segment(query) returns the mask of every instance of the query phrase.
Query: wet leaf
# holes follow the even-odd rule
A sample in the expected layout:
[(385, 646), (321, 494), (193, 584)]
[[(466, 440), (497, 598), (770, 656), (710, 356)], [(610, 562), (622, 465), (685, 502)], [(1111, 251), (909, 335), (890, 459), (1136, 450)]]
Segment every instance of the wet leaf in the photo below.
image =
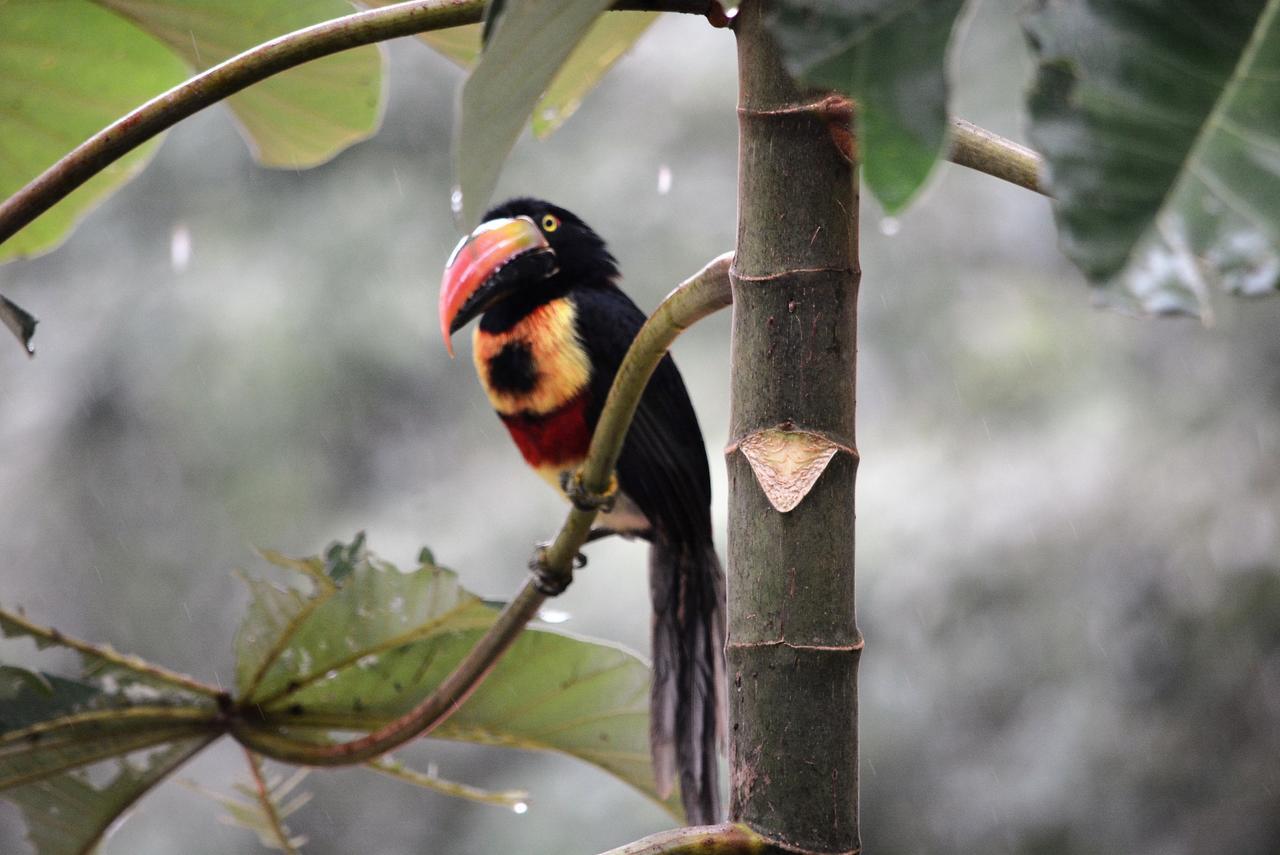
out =
[(805, 82), (843, 92), (857, 104), (857, 120), (864, 179), (888, 212), (900, 211), (924, 183), (943, 149), (947, 131), (946, 49), (963, 0), (863, 0), (853, 3), (842, 0), (778, 0), (773, 6), (767, 23), (778, 41), (790, 70)]
[[(192, 69), (203, 70), (248, 48), (295, 29), (354, 11), (342, 0), (213, 0), (11, 0), (0, 4), (0, 199), (10, 196), (91, 135), (189, 76)], [(294, 168), (318, 164), (376, 130), (380, 114), (382, 61), (377, 47), (349, 50), (280, 74), (231, 98), (228, 102), (257, 158), (266, 165)], [(92, 206), (139, 171), (158, 145), (155, 139), (122, 158), (0, 246), (0, 260), (53, 249)]]
[(532, 120), (532, 131), (537, 138), (545, 138), (561, 126), (579, 107), (583, 99), (599, 82), (618, 60), (622, 58), (658, 17), (657, 13), (634, 12), (612, 12), (599, 18), (570, 55), (534, 109)]
[[(227, 100), (259, 162), (281, 168), (304, 168), (325, 162), (348, 146), (372, 135), (380, 122), (383, 58), (377, 46), (365, 46), (324, 57), (272, 77)], [(239, 0), (94, 0), (101, 5), (118, 13), (164, 44), (192, 68), (200, 72), (251, 47), (297, 29), (354, 12), (352, 4), (343, 0), (256, 0), (248, 5)]]
[(477, 223), (495, 188), (501, 167), (542, 94), (597, 18), (610, 4), (608, 0), (510, 0), (506, 7), (479, 62), (464, 85), (460, 105), (460, 116), (454, 153), (459, 194), (457, 210), (467, 231)]
[[(50, 3), (39, 0), (18, 0), (0, 4), (0, 198), (7, 198), (90, 135), (187, 76), (181, 60), (125, 20), (85, 0)], [(158, 143), (154, 140), (121, 159), (0, 246), (0, 260), (51, 250), (94, 204), (141, 169)]]
[(66, 772), (4, 791), (1, 796), (19, 806), (27, 828), (27, 836), (40, 855), (78, 855), (91, 851), (123, 813), (161, 780), (211, 741), (212, 736), (185, 738), (164, 747), (101, 763), (92, 777), (83, 771)]
[[(41, 853), (87, 852), (121, 813), (170, 770), (218, 735), (216, 703), (212, 697), (158, 679), (154, 673), (131, 671), (117, 654), (98, 655), (80, 649), (81, 661), (72, 676), (0, 665), (0, 797), (19, 806), (26, 822), (29, 837)], [(0, 627), (8, 638), (30, 637), (46, 650), (70, 646), (18, 615), (0, 612)]]
[[(292, 735), (371, 730), (414, 707), (452, 671), (497, 616), (497, 611), (459, 585), (454, 573), (428, 563), (407, 574), (365, 552), (340, 586), (320, 584), (313, 571), (324, 564), (317, 558), (291, 562), (306, 567), (311, 590), (289, 589), (251, 580), (254, 603), (241, 631), (239, 652), (271, 651), (238, 666), (238, 684), (270, 724)], [(649, 666), (637, 656), (619, 647), (542, 629), (531, 629), (522, 634), (472, 697), (431, 735), (493, 745), (560, 751), (584, 759), (616, 775), (655, 799), (648, 741)]]
[(1096, 284), (1122, 290), (1149, 312), (1203, 314), (1213, 285), (1243, 296), (1274, 292), (1280, 283), (1280, 41), (1280, 0), (1246, 0), (1234, 3), (1199, 0), (1175, 5), (1119, 0), (1108, 3), (1047, 3), (1027, 19), (1027, 32), (1040, 68), (1030, 97), (1031, 139), (1047, 159), (1062, 249)]
[(0, 322), (10, 330), (22, 345), (29, 355), (34, 355), (35, 351), (32, 341), (38, 321), (35, 317), (2, 295), (0, 295)]

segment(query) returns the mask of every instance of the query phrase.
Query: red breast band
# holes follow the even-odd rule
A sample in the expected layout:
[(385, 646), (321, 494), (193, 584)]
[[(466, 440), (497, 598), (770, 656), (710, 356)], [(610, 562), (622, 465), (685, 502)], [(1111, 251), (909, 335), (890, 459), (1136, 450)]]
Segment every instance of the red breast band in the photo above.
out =
[(587, 423), (586, 414), (587, 396), (584, 392), (553, 412), (543, 415), (518, 414), (514, 415), (499, 414), (528, 464), (536, 469), (546, 466), (575, 464), (583, 459), (588, 452), (592, 433)]

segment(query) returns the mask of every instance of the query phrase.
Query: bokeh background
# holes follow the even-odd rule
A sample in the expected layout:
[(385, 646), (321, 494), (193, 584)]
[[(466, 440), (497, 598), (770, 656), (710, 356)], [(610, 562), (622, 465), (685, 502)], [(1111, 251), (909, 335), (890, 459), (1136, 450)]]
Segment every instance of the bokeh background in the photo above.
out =
[[(1084, 283), (1058, 252), (1046, 200), (945, 164), (920, 200), (896, 220), (865, 199), (859, 371), (859, 617), (868, 641), (862, 667), (862, 787), (868, 853), (1277, 853), (1280, 841), (1280, 301), (1217, 301), (1214, 323), (1140, 320), (1093, 307)], [(459, 360), (446, 359), (434, 310), (439, 271), (457, 237), (449, 211), (449, 143), (460, 72), (415, 41), (390, 44), (390, 99), (382, 132), (321, 168), (301, 173), (256, 168), (223, 109), (210, 110), (175, 129), (146, 173), (97, 209), (53, 255), (0, 268), (0, 288), (42, 319), (33, 362), (8, 341), (0, 351), (0, 597), (59, 627), (218, 682), (232, 674), (231, 637), (248, 598), (232, 569), (258, 569), (255, 545), (306, 555), (362, 529), (380, 555), (408, 566), (423, 543), (481, 594), (508, 597), (520, 581), (531, 543), (555, 532), (564, 508), (522, 464), (476, 383), (465, 335)], [(499, 193), (543, 194), (578, 212), (611, 241), (631, 293), (644, 308), (734, 240), (736, 172), (735, 75), (732, 37), (690, 18), (662, 19), (553, 139), (519, 143)], [(527, 814), (449, 799), (355, 770), (310, 775), (315, 800), (290, 821), (314, 853), (595, 853), (670, 824), (656, 806), (601, 772), (562, 757), (426, 741), (403, 758), (475, 785), (532, 790)], [(1011, 3), (977, 2), (953, 48), (955, 113), (1018, 139), (1030, 70)], [(648, 621), (642, 545), (604, 543), (561, 602), (570, 629), (646, 650)], [(196, 791), (169, 783), (147, 797), (107, 842), (106, 853), (254, 852), (253, 835), (218, 823), (219, 808)], [(675, 346), (709, 445), (722, 554), (729, 317), (707, 320)], [(177, 776), (222, 791), (244, 770), (234, 747), (219, 743)], [(0, 802), (0, 852), (24, 851), (17, 810)]]

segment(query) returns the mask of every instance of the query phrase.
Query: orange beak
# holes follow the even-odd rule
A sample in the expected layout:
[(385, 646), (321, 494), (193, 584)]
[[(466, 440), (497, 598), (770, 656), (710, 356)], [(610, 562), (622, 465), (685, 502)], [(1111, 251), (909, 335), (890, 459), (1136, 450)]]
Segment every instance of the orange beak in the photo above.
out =
[(451, 335), (529, 280), (540, 281), (556, 271), (555, 255), (542, 232), (529, 217), (515, 218), (500, 218), (483, 223), (457, 245), (446, 264), (439, 297), (439, 314), (442, 334), (449, 354), (453, 356)]

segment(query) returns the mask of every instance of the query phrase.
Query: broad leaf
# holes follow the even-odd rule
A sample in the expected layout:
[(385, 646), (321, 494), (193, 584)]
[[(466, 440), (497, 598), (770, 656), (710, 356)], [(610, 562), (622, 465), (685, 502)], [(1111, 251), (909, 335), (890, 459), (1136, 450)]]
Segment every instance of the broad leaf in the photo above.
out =
[(947, 131), (946, 49), (963, 0), (780, 0), (772, 5), (768, 24), (785, 55), (789, 69), (805, 82), (841, 91), (855, 101), (863, 174), (868, 185), (888, 212), (902, 209), (923, 184), (943, 149)]
[(100, 764), (92, 777), (84, 771), (67, 772), (5, 791), (2, 796), (18, 805), (26, 822), (27, 836), (40, 855), (77, 855), (91, 851), (115, 821), (134, 803), (172, 771), (205, 746), (214, 737), (202, 736), (183, 739), (165, 747)]
[(1039, 61), (1038, 77), (1030, 98), (1032, 140), (1047, 158), (1063, 251), (1097, 284), (1123, 286), (1147, 312), (1204, 312), (1211, 283), (1238, 295), (1275, 291), (1280, 278), (1280, 0), (1246, 0), (1231, 3), (1203, 0), (1172, 4), (1117, 0), (1107, 3), (1048, 3), (1026, 21), (1030, 41)]
[[(8, 197), (92, 134), (189, 76), (190, 69), (202, 70), (244, 50), (296, 29), (354, 11), (346, 0), (176, 0), (11, 0), (0, 4), (0, 198)], [(266, 165), (296, 168), (324, 162), (349, 144), (369, 136), (377, 127), (382, 93), (380, 52), (373, 46), (348, 51), (287, 71), (230, 98), (229, 104), (258, 159)], [(155, 149), (155, 139), (124, 157), (0, 247), (0, 260), (45, 251), (57, 244), (91, 205), (137, 172)]]
[[(382, 58), (379, 49), (369, 45), (319, 59), (274, 76), (230, 98), (229, 103), (259, 161), (268, 166), (300, 168), (322, 163), (353, 143), (369, 137), (378, 127), (382, 94)], [(353, 13), (352, 3), (341, 0), (201, 0), (95, 0), (120, 14), (163, 42), (193, 68), (202, 71), (249, 48), (286, 33), (323, 21)]]
[(477, 224), (494, 190), (500, 169), (540, 97), (595, 21), (610, 4), (610, 0), (508, 0), (478, 65), (463, 86), (455, 153), (458, 186), (455, 195), (455, 208), (467, 229)]
[(658, 17), (657, 13), (635, 12), (612, 12), (600, 17), (570, 55), (535, 108), (532, 118), (532, 127), (535, 137), (545, 137), (553, 132), (576, 111), (585, 96), (644, 33)]
[[(270, 649), (271, 655), (240, 664), (238, 681), (271, 724), (293, 734), (372, 730), (415, 706), (450, 673), (495, 618), (498, 612), (459, 586), (455, 574), (427, 563), (409, 574), (369, 556), (362, 557), (338, 586), (317, 580), (318, 557), (302, 564), (314, 590), (305, 592), (253, 582), (254, 604), (241, 632), (241, 653), (254, 648)], [(534, 628), (522, 634), (473, 696), (432, 735), (487, 744), (560, 751), (596, 764), (655, 798), (648, 743), (648, 666), (639, 657), (618, 647)]]
[[(550, 134), (574, 113), (586, 95), (659, 16), (655, 13), (639, 12), (619, 12), (600, 16), (572, 52), (552, 81), (534, 109), (532, 124), (534, 135), (541, 138)], [(418, 38), (459, 65), (470, 66), (480, 57), (483, 25), (474, 24), (420, 33)], [(399, 0), (362, 0), (362, 5), (373, 7), (387, 6)]]
[(105, 648), (73, 640), (15, 613), (0, 611), (0, 633), (6, 638), (31, 638), (40, 649), (69, 648), (80, 653), (80, 663), (70, 674), (42, 673), (12, 666), (0, 666), (0, 790), (152, 746), (208, 732), (217, 714), (216, 690), (206, 688), (192, 680)]
[[(177, 57), (123, 19), (85, 0), (15, 0), (0, 4), (0, 198), (7, 198), (86, 138), (155, 95), (182, 80), (187, 71)], [(32, 254), (54, 247), (93, 204), (140, 170), (156, 146), (154, 140), (122, 158), (0, 246), (0, 260)]]
[(191, 680), (105, 648), (70, 639), (15, 613), (0, 611), (0, 630), (5, 638), (30, 638), (41, 649), (69, 648), (80, 653), (80, 662), (71, 675), (36, 672), (12, 666), (0, 666), (0, 797), (19, 805), (26, 820), (28, 835), (41, 853), (76, 853), (89, 851), (113, 822), (160, 778), (220, 733), (215, 697)]

